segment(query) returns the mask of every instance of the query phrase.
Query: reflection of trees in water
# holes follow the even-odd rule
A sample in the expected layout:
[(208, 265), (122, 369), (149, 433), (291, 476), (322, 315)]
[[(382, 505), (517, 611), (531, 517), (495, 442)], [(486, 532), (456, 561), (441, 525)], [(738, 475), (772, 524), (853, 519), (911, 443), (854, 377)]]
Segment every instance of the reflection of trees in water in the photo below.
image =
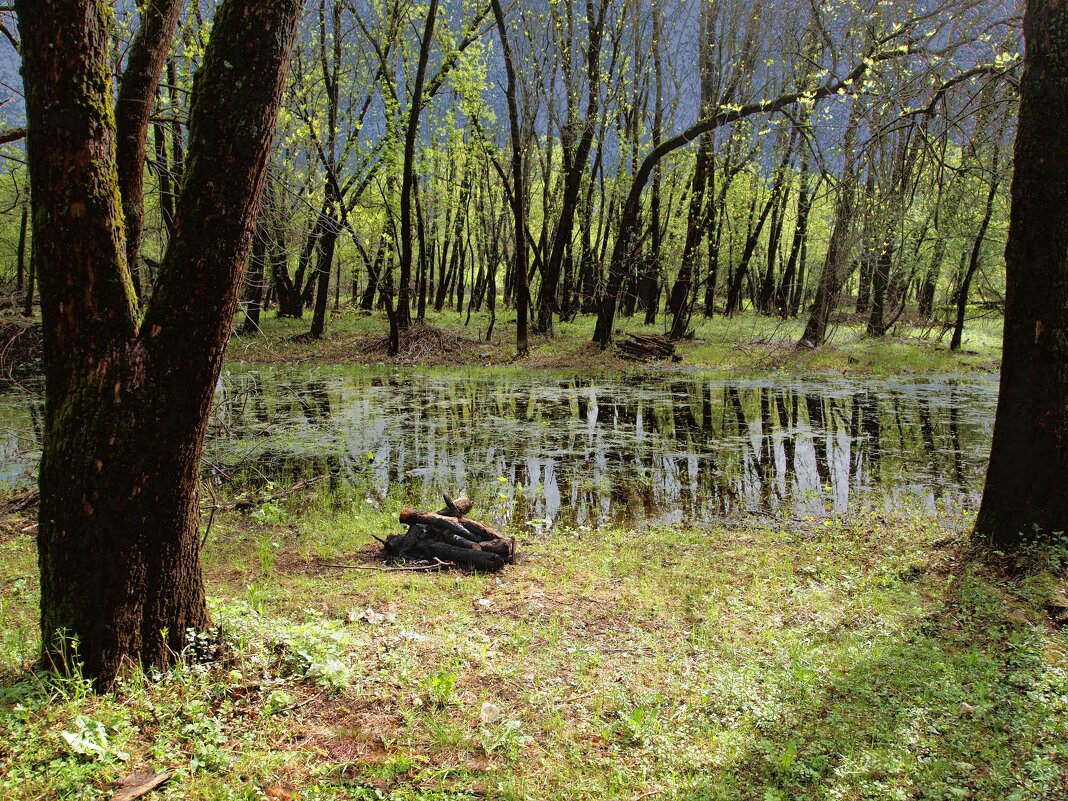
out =
[(430, 501), (441, 490), (496, 496), (500, 475), (517, 517), (551, 517), (586, 522), (631, 516), (695, 520), (748, 511), (821, 512), (827, 503), (841, 509), (868, 493), (904, 492), (920, 486), (932, 497), (974, 492), (980, 465), (977, 458), (988, 440), (993, 398), (985, 399), (988, 410), (976, 416), (963, 405), (984, 397), (977, 390), (931, 387), (918, 392), (847, 382), (763, 385), (679, 379), (626, 383), (580, 378), (534, 381), (520, 377), (426, 376), (421, 375), (293, 378), (247, 374), (232, 379), (220, 392), (230, 404), (216, 411), (232, 453), (259, 438), (259, 471), (276, 470), (307, 477), (311, 466), (345, 481), (370, 481), (379, 492), (401, 483)]

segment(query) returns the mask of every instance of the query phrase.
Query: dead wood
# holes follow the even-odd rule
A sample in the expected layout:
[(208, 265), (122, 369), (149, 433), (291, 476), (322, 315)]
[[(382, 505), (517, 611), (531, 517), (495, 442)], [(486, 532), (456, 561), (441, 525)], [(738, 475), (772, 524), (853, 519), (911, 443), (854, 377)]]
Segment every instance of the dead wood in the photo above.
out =
[(399, 521), (408, 526), (406, 533), (386, 535), (385, 539), (375, 537), (382, 545), (382, 556), (389, 562), (427, 563), (435, 568), (451, 566), (480, 571), (496, 571), (514, 560), (515, 538), (504, 538), (488, 525), (463, 517), (472, 510), (472, 502), (464, 496), (454, 500), (445, 494), (445, 508), (436, 513), (406, 508), (400, 512)]
[(115, 785), (116, 791), (112, 797), (112, 801), (134, 801), (159, 787), (169, 779), (171, 775), (169, 772), (157, 773), (151, 770), (142, 770), (129, 775)]
[(621, 357), (637, 361), (669, 359), (673, 361), (681, 361), (675, 352), (676, 342), (666, 336), (634, 334), (628, 333), (626, 339), (619, 341), (617, 346)]

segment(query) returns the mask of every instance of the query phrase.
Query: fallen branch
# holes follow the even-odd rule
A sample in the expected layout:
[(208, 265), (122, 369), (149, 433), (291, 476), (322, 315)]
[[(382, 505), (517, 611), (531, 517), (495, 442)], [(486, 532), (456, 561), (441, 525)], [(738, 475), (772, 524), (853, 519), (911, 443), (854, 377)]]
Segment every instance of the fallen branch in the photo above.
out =
[(116, 791), (112, 797), (111, 801), (134, 801), (159, 787), (169, 779), (172, 774), (168, 772), (157, 773), (151, 770), (145, 770), (132, 773), (116, 784)]

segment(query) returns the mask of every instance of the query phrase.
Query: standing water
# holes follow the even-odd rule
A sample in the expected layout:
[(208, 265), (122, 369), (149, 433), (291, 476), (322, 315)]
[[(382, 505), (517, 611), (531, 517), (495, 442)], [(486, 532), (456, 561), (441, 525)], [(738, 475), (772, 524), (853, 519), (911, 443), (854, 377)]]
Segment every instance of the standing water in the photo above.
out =
[[(683, 376), (606, 377), (581, 374), (490, 372), (387, 372), (325, 367), (287, 368), (229, 371), (220, 382), (205, 452), (206, 468), (217, 480), (286, 483), (325, 476), (331, 485), (351, 484), (372, 497), (400, 493), (408, 505), (438, 506), (441, 492), (470, 494), (483, 509), (490, 504), (498, 516), (549, 525), (637, 521), (703, 522), (746, 513), (794, 516), (909, 504), (927, 508), (968, 506), (978, 500), (990, 442), (997, 392), (997, 380), (987, 377), (936, 380), (819, 378), (736, 381)], [(32, 393), (0, 397), (0, 418), (7, 422), (0, 444), (0, 481), (9, 485), (29, 480), (39, 454), (40, 400)]]

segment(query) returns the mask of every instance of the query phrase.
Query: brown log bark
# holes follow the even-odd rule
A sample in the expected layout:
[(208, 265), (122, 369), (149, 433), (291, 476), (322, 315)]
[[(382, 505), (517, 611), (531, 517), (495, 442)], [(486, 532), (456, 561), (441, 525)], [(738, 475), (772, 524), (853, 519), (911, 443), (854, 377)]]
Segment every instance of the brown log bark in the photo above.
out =
[(435, 528), (467, 538), (467, 530), (457, 519), (434, 513), (421, 512), (413, 509), (406, 508), (401, 510), (399, 517), (400, 522), (407, 525), (421, 525)]
[(459, 522), (474, 539), (479, 542), (485, 542), (499, 539), (503, 539), (500, 534), (490, 527), (480, 522), (464, 518), (460, 518)]

